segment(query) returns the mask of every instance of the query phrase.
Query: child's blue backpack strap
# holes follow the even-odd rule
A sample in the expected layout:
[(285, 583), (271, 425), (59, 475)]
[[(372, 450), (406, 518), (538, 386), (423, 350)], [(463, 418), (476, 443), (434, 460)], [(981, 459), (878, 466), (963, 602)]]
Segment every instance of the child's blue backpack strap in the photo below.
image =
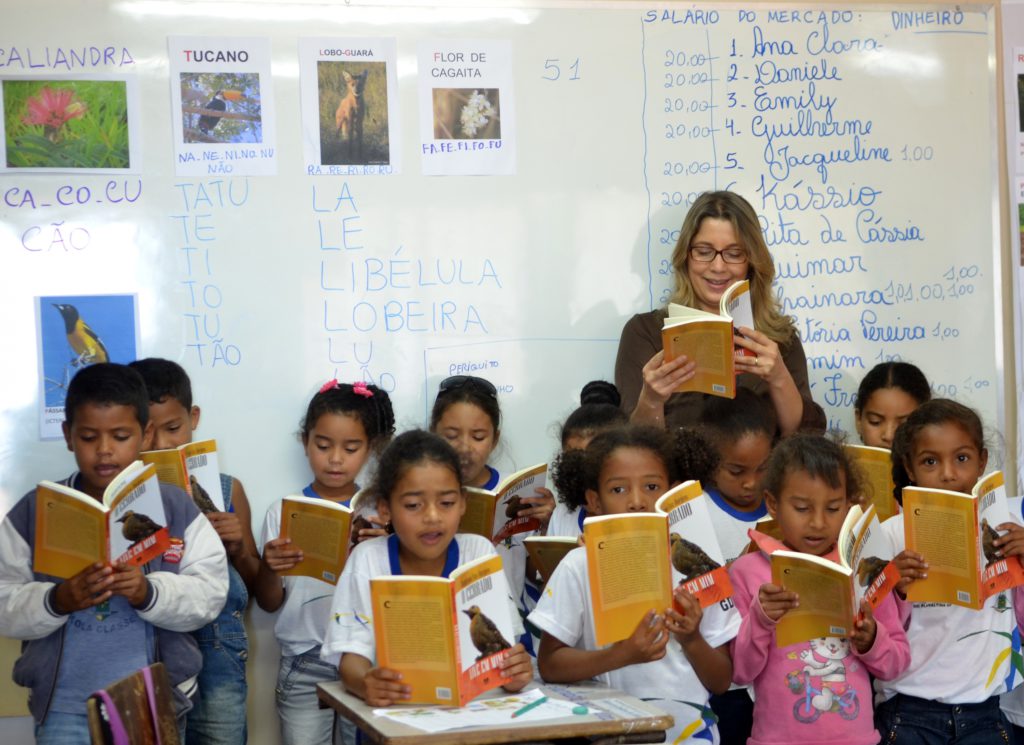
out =
[(233, 512), (232, 499), (232, 493), (234, 478), (226, 473), (220, 473), (221, 486), (225, 502), (225, 512)]

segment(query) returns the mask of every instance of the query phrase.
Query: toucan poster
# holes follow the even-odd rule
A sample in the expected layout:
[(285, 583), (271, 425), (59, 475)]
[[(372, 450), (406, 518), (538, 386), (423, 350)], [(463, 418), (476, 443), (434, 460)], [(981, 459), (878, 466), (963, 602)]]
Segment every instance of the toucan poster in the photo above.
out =
[(65, 398), (69, 382), (78, 370), (86, 366), (102, 362), (128, 363), (136, 359), (138, 346), (138, 319), (136, 294), (117, 295), (45, 296), (36, 297), (37, 326), (39, 330), (40, 410), (40, 439), (61, 438)]
[(174, 137), (175, 172), (178, 176), (259, 175), (276, 175), (276, 130), (273, 104), (269, 39), (264, 38), (224, 37), (168, 37), (171, 93), (171, 114)]

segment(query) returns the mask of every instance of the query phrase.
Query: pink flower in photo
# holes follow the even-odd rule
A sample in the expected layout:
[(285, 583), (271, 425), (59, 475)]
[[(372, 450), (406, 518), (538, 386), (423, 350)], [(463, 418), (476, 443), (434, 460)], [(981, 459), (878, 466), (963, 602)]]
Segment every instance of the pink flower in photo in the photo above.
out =
[(73, 91), (66, 89), (54, 89), (46, 87), (40, 90), (37, 96), (28, 99), (27, 104), (28, 113), (23, 117), (24, 123), (32, 125), (43, 125), (48, 136), (51, 140), (55, 140), (57, 132), (68, 121), (74, 118), (81, 118), (86, 112), (87, 106), (82, 102), (77, 100)]

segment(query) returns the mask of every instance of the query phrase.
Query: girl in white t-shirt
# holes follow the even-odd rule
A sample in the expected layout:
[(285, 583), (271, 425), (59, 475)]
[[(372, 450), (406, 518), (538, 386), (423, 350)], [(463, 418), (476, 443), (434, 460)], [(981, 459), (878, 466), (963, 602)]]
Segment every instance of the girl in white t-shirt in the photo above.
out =
[[(466, 505), (461, 483), (459, 455), (439, 436), (416, 429), (398, 436), (380, 457), (376, 479), (369, 492), (378, 496), (378, 510), (393, 534), (361, 543), (352, 551), (334, 593), (329, 624), (322, 650), (322, 659), (337, 666), (346, 688), (377, 708), (408, 700), (411, 692), (399, 672), (377, 666), (369, 579), (380, 576), (405, 574), (444, 577), (461, 564), (495, 552), (490, 542), (480, 536), (456, 533)], [(502, 674), (513, 679), (504, 689), (515, 692), (522, 689), (533, 678), (532, 660), (520, 642), (510, 648), (502, 664)], [(510, 613), (516, 618), (510, 597)]]
[[(336, 668), (320, 661), (320, 649), (327, 624), (332, 585), (311, 577), (279, 575), (302, 561), (302, 552), (289, 546), (289, 540), (279, 538), (281, 522), (281, 500), (276, 501), (267, 512), (262, 533), (262, 558), (254, 592), (259, 606), (267, 612), (278, 612), (274, 630), (282, 652), (276, 689), (276, 699), (283, 745), (331, 745), (334, 717), (332, 711), (319, 708), (316, 690), (317, 683), (336, 680)], [(331, 379), (312, 398), (301, 426), (301, 440), (314, 477), (302, 494), (348, 505), (358, 490), (356, 479), (371, 453), (381, 450), (394, 433), (394, 416), (387, 392), (366, 383), (345, 384)], [(344, 739), (354, 742), (355, 729), (345, 720), (340, 720)], [(353, 537), (359, 540), (384, 531), (370, 527)]]
[[(999, 706), (999, 695), (1014, 688), (1022, 679), (1012, 660), (1020, 654), (1020, 644), (1015, 629), (1021, 623), (1024, 598), (1020, 587), (991, 596), (980, 611), (942, 603), (902, 603), (901, 608), (912, 660), (905, 673), (889, 681), (875, 681), (880, 701), (876, 708), (876, 726), (886, 743), (950, 743), (965, 744), (1011, 741), (1008, 724)], [(988, 459), (981, 420), (973, 410), (949, 399), (932, 399), (915, 409), (897, 429), (892, 444), (893, 476), (897, 494), (910, 485), (969, 493), (986, 469)], [(929, 558), (905, 549), (903, 514), (888, 519), (881, 527), (892, 543), (901, 579), (895, 591), (903, 598), (910, 583), (927, 576)], [(1002, 556), (1024, 555), (1024, 529), (1013, 522), (994, 526), (1000, 535), (993, 543)]]
[[(596, 645), (585, 547), (571, 551), (558, 565), (529, 621), (543, 631), (538, 660), (540, 672), (545, 681), (567, 683), (596, 677), (614, 687), (653, 702), (674, 716), (675, 724), (668, 737), (670, 742), (717, 740), (717, 729), (708, 705), (708, 689), (722, 693), (729, 688), (733, 668), (726, 645), (737, 633), (741, 620), (730, 599), (702, 610), (697, 599), (680, 587), (674, 593), (683, 613), (670, 608), (662, 612), (648, 611), (629, 638), (604, 647)], [(605, 431), (594, 437), (585, 450), (565, 450), (555, 464), (555, 482), (560, 492), (585, 503), (591, 515), (654, 511), (655, 501), (672, 486), (686, 478), (703, 478), (713, 462), (714, 452), (697, 434), (683, 430), (672, 433), (644, 426), (629, 426)]]
[[(561, 428), (560, 435), (561, 450), (584, 449), (597, 434), (613, 427), (625, 425), (629, 418), (619, 407), (621, 400), (618, 390), (613, 384), (606, 381), (597, 380), (588, 382), (580, 392), (580, 406), (567, 417)], [(560, 494), (547, 527), (547, 536), (575, 537), (581, 534), (583, 521), (587, 516), (586, 505), (571, 503)]]

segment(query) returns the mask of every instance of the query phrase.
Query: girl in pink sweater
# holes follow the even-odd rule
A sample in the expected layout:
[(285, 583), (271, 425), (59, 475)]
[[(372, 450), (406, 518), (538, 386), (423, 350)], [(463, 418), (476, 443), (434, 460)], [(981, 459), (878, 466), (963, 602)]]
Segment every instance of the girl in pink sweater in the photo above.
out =
[(794, 435), (778, 445), (771, 455), (762, 486), (769, 514), (776, 521), (783, 538), (782, 542), (751, 529), (750, 535), (760, 550), (742, 555), (730, 567), (736, 605), (742, 616), (741, 628), (732, 645), (735, 683), (752, 686), (755, 694), (754, 721), (750, 745), (799, 742), (803, 745), (872, 745), (880, 740), (873, 724), (870, 674), (883, 679), (894, 678), (909, 665), (909, 646), (891, 595), (873, 613), (866, 602), (861, 605), (862, 616), (849, 638), (827, 637), (779, 648), (775, 639), (775, 625), (786, 612), (800, 604), (797, 595), (771, 583), (770, 554), (779, 549), (803, 552), (838, 561), (836, 541), (848, 508), (860, 492), (858, 479), (840, 446), (820, 436)]

